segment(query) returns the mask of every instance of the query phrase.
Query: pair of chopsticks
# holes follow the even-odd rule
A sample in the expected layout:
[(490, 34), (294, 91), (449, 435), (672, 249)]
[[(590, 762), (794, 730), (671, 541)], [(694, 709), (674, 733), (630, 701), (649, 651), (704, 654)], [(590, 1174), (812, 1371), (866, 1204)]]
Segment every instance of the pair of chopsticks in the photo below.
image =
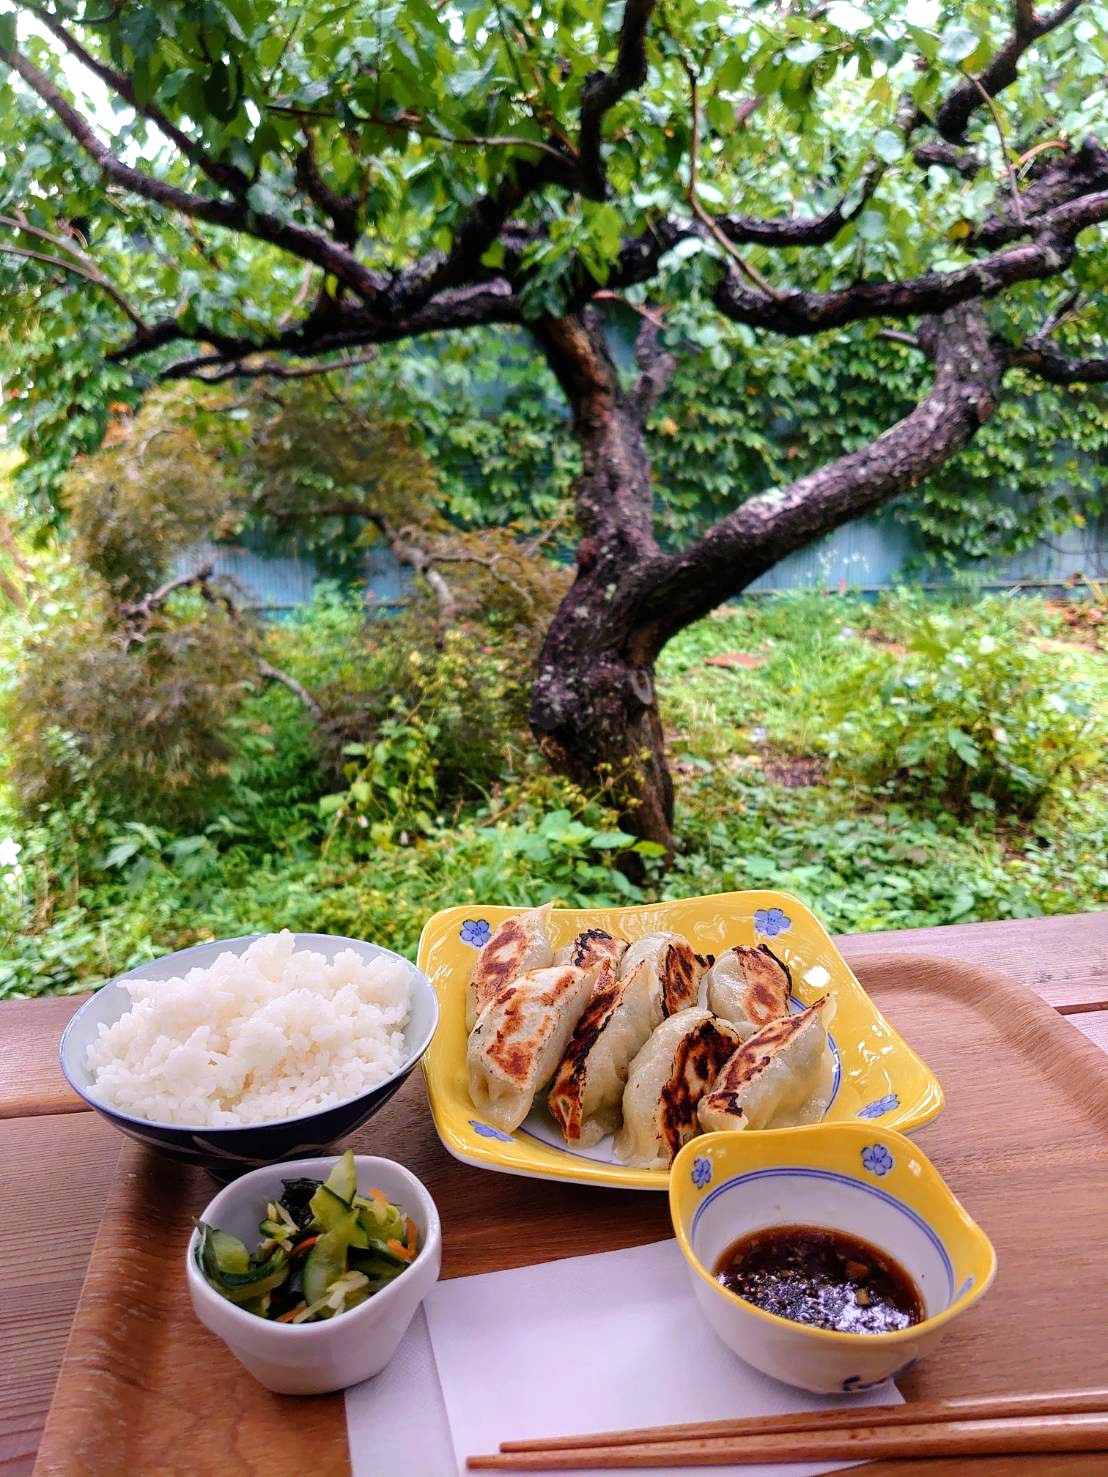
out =
[(530, 1470), (733, 1465), (811, 1460), (855, 1461), (881, 1458), (1035, 1454), (1108, 1451), (1108, 1388), (1055, 1394), (973, 1398), (885, 1407), (847, 1408), (744, 1419), (639, 1428), (577, 1436), (503, 1442), (498, 1453), (471, 1456), (466, 1463), (470, 1469)]

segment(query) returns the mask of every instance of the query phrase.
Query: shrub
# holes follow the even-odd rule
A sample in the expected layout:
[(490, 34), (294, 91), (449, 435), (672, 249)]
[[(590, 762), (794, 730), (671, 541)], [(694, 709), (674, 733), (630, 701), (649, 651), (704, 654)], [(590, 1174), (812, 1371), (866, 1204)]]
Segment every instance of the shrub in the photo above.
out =
[(115, 606), (105, 589), (86, 577), (44, 608), (44, 617), (32, 633), (2, 695), (2, 721), (6, 732), (7, 772), (25, 813), (66, 806), (86, 791), (96, 796), (109, 814), (179, 819), (204, 813), (227, 774), (233, 751), (228, 724), (241, 700), (252, 665), (249, 631), (222, 607), (187, 594), (155, 611), (138, 633), (119, 625)]
[(876, 783), (894, 780), (899, 791), (930, 794), (963, 815), (971, 808), (1009, 813), (1025, 818), (1033, 816), (1048, 795), (1062, 791), (1073, 769), (1083, 763), (1096, 764), (1104, 728), (1078, 684), (1068, 677), (1061, 658), (1026, 641), (998, 639), (981, 619), (957, 611), (920, 614), (905, 634), (907, 650), (903, 658), (872, 648), (865, 671), (833, 694), (827, 708), (834, 724), (826, 739), (827, 751), (849, 772)]
[(159, 585), (175, 557), (202, 539), (215, 538), (235, 525), (235, 502), (243, 493), (212, 437), (202, 436), (203, 419), (193, 400), (165, 392), (152, 394), (136, 416), (127, 415), (111, 424), (103, 447), (95, 454), (79, 456), (64, 481), (63, 497), (72, 536), (72, 554), (76, 564), (98, 573), (112, 594), (122, 600), (136, 600)]

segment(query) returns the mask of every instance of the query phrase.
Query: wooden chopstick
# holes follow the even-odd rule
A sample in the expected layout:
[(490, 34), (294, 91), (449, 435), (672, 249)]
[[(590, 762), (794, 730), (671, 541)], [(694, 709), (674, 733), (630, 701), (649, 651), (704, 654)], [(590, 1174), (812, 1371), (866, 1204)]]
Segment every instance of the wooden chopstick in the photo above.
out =
[(889, 1406), (854, 1406), (762, 1416), (625, 1429), (571, 1436), (504, 1441), (500, 1445), (500, 1452), (555, 1451), (579, 1448), (646, 1444), (660, 1441), (767, 1435), (782, 1432), (825, 1431), (864, 1425), (871, 1428), (961, 1420), (1108, 1411), (1108, 1387), (1084, 1391), (957, 1398), (953, 1400)]
[(703, 1466), (825, 1460), (852, 1461), (888, 1458), (1034, 1454), (1108, 1451), (1108, 1411), (1086, 1413), (941, 1422), (887, 1427), (869, 1425), (820, 1431), (781, 1432), (769, 1435), (662, 1441), (616, 1447), (585, 1447), (554, 1451), (501, 1452), (468, 1457), (468, 1468), (522, 1471)]

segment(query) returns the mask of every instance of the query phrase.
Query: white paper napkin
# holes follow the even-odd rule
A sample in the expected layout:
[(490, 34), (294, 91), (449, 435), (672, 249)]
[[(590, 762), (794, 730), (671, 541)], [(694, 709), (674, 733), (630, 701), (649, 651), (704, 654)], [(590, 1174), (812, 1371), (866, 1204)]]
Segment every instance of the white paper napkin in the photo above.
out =
[[(685, 1263), (674, 1240), (438, 1283), (425, 1303), (426, 1323), (418, 1315), (395, 1359), (381, 1376), (347, 1392), (346, 1405), (353, 1477), (464, 1477), (466, 1455), (495, 1451), (502, 1440), (863, 1404), (902, 1403), (893, 1385), (850, 1398), (807, 1395), (757, 1373), (726, 1348), (707, 1327), (693, 1299)], [(711, 1468), (720, 1477), (796, 1477), (833, 1470), (843, 1463)], [(704, 1468), (669, 1469), (669, 1477), (703, 1477)], [(609, 1477), (635, 1477), (628, 1469), (619, 1469)]]

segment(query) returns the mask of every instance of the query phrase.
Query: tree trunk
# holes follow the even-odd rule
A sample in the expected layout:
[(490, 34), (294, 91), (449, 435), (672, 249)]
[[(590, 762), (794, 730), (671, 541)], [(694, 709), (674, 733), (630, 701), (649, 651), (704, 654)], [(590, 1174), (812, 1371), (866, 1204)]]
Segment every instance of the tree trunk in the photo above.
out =
[(645, 644), (631, 617), (640, 571), (662, 557), (654, 536), (650, 468), (643, 441), (642, 420), (666, 378), (668, 359), (657, 351), (656, 335), (642, 334), (639, 347), (640, 376), (632, 390), (622, 389), (598, 319), (590, 314), (540, 324), (539, 339), (572, 407), (574, 430), (582, 450), (582, 470), (574, 493), (581, 536), (577, 551), (577, 577), (556, 614), (542, 648), (532, 694), (531, 727), (553, 767), (591, 790), (600, 782), (616, 795), (623, 823), (637, 835), (673, 849), (673, 796), (654, 684), (655, 651)]
[(591, 313), (541, 323), (536, 333), (573, 409), (573, 426), (582, 450), (582, 471), (574, 492), (582, 536), (577, 551), (577, 575), (546, 636), (532, 693), (531, 727), (553, 766), (589, 790), (601, 783), (614, 789), (626, 828), (673, 851), (674, 799), (654, 685), (654, 666), (660, 650), (673, 635), (743, 588), (784, 556), (909, 489), (962, 449), (994, 410), (1011, 351), (991, 338), (980, 305), (965, 305), (922, 322), (919, 343), (935, 362), (933, 388), (911, 412), (868, 446), (831, 462), (784, 488), (750, 498), (685, 550), (665, 555), (655, 542), (649, 464), (642, 433), (644, 415), (664, 387), (672, 363), (657, 349), (657, 335), (645, 331), (637, 346), (640, 373), (633, 389), (624, 389), (604, 343), (602, 325)]
[(621, 639), (606, 620), (610, 602), (606, 583), (579, 565), (577, 579), (558, 611), (544, 643), (532, 693), (531, 726), (546, 757), (555, 768), (585, 788), (610, 787), (617, 800), (623, 825), (637, 836), (660, 843), (669, 852), (673, 846), (673, 787), (666, 760), (663, 731), (655, 694), (653, 658), (636, 655), (634, 640)]

